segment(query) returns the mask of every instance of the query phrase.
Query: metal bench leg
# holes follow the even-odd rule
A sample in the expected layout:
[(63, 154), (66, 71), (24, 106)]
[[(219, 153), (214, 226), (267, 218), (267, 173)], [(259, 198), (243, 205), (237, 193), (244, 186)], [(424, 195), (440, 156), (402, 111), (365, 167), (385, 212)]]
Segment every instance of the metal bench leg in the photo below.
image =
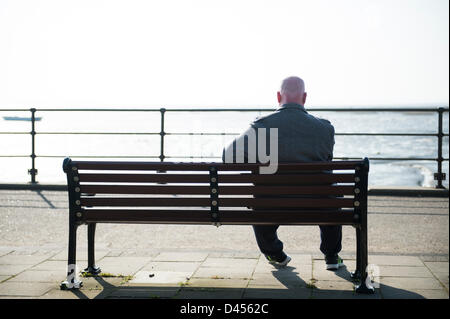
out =
[(360, 233), (358, 242), (360, 246), (360, 251), (357, 262), (359, 266), (357, 271), (360, 273), (360, 284), (357, 286), (355, 291), (358, 293), (373, 294), (375, 291), (367, 272), (368, 260), (368, 250), (367, 241), (368, 237), (367, 226), (367, 221), (363, 220), (361, 224)]
[(95, 237), (96, 223), (91, 223), (93, 224), (88, 224), (88, 267), (83, 271), (86, 273), (93, 275), (97, 275), (101, 272), (100, 268), (95, 266)]
[(355, 271), (351, 273), (351, 278), (359, 281), (361, 278), (361, 274), (360, 270), (361, 264), (361, 251), (360, 236), (361, 238), (360, 229), (358, 225), (356, 228), (356, 267)]
[(68, 257), (67, 280), (61, 283), (60, 287), (62, 290), (73, 289), (78, 289), (82, 286), (82, 282), (78, 280), (77, 276), (76, 261), (76, 245), (77, 229), (78, 225), (74, 222), (71, 221), (69, 225), (69, 238)]

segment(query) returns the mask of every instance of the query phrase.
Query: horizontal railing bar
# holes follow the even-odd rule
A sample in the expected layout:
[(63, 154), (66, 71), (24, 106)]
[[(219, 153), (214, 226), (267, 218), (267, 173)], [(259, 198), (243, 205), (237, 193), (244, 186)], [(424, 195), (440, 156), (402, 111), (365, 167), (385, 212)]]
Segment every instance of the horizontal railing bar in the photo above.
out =
[(12, 134), (10, 135), (17, 134), (31, 134), (31, 132), (0, 132), (0, 134), (9, 134), (7, 135)]
[[(156, 155), (152, 156), (99, 156), (91, 155), (87, 156), (79, 155), (69, 156), (72, 158), (125, 158), (160, 158)], [(369, 160), (375, 160), (404, 161), (438, 161), (438, 158), (376, 158), (368, 157)], [(221, 156), (165, 156), (165, 158), (172, 158), (195, 159), (221, 159)], [(68, 155), (36, 155), (35, 158), (66, 158)], [(360, 157), (334, 157), (334, 159), (339, 160), (357, 160), (362, 158)], [(31, 155), (0, 155), (0, 157), (4, 158), (11, 157), (22, 157), (27, 158)], [(449, 158), (443, 158), (442, 161), (449, 161)]]
[[(337, 135), (350, 136), (436, 136), (436, 137), (440, 134), (436, 133), (367, 133), (361, 132), (363, 133), (335, 133), (336, 137)], [(240, 133), (225, 133), (221, 132), (215, 133), (216, 132), (206, 133), (199, 133), (181, 132), (177, 132), (167, 133), (166, 131), (165, 135), (181, 135), (179, 136), (188, 135), (193, 135), (197, 136), (206, 135), (240, 135)], [(447, 134), (444, 134), (444, 136), (449, 136), (448, 132)]]
[(231, 135), (238, 135), (241, 133), (233, 133), (217, 132), (213, 132), (197, 133), (191, 132), (193, 133), (187, 132), (173, 132), (171, 133), (165, 132), (165, 135), (176, 135), (180, 136), (187, 135), (197, 135), (195, 136), (202, 135)]
[[(133, 156), (121, 156), (107, 155), (103, 156), (91, 155), (84, 156), (86, 155), (76, 155), (72, 156), (69, 157), (73, 158), (158, 158), (160, 157), (156, 155), (150, 156), (137, 156), (139, 155)], [(47, 158), (64, 158), (68, 156), (66, 155), (36, 155), (36, 157)]]
[[(439, 159), (437, 158), (376, 158), (368, 157), (369, 160), (390, 160), (394, 161), (397, 160), (401, 161), (416, 160), (433, 161), (437, 161)], [(220, 159), (223, 157), (219, 156), (170, 156), (165, 156), (165, 158), (213, 158)], [(356, 157), (334, 157), (334, 159), (339, 160), (357, 160), (362, 158), (358, 157), (354, 156)], [(444, 160), (448, 160), (448, 158), (444, 158)]]
[(160, 133), (158, 132), (147, 132), (149, 133), (143, 132), (36, 132), (36, 135), (87, 135), (160, 135)]
[(30, 112), (30, 109), (1, 109), (0, 107), (0, 111), (5, 111), (10, 112), (10, 111), (25, 112)]
[[(307, 108), (307, 112), (336, 112), (334, 111), (343, 112), (354, 112), (352, 111), (361, 112), (437, 112), (440, 108)], [(228, 109), (224, 108), (212, 109), (204, 109), (200, 108), (188, 109), (175, 108), (173, 109), (166, 109), (166, 112), (211, 112), (209, 111), (216, 112), (214, 111), (223, 112), (241, 112), (239, 111), (248, 112), (273, 112), (278, 108), (270, 108), (254, 109), (250, 108), (238, 109)], [(443, 108), (444, 112), (448, 112), (450, 110), (447, 108)]]
[[(136, 112), (159, 112), (162, 110), (160, 109), (151, 109), (147, 108), (137, 109), (129, 108), (131, 109), (123, 108), (66, 108), (62, 109), (48, 108), (41, 108), (43, 109), (35, 108), (36, 112), (83, 112), (87, 111), (100, 112), (104, 111), (109, 112), (129, 112), (127, 111)], [(7, 112), (16, 111), (26, 111), (30, 112), (30, 109), (0, 109), (0, 111), (9, 111)]]
[[(359, 112), (438, 112), (441, 108), (443, 112), (449, 112), (449, 107), (433, 107), (429, 108), (425, 107), (412, 108), (390, 107), (371, 107), (363, 108), (359, 107), (351, 108), (343, 108), (339, 107), (335, 108), (326, 108), (319, 107), (315, 108), (308, 108), (307, 110), (311, 112), (319, 111), (322, 112), (354, 112), (352, 111)], [(63, 109), (47, 108), (41, 109), (34, 109), (38, 112), (72, 112), (76, 111), (83, 112), (87, 111), (96, 112), (161, 112), (161, 108), (149, 109), (151, 108), (132, 108), (128, 109), (120, 108), (67, 108)], [(164, 112), (272, 112), (278, 108), (163, 108)], [(0, 111), (22, 111), (20, 112), (30, 111), (30, 109), (0, 109)]]
[[(35, 132), (35, 135), (161, 135), (161, 132)], [(436, 137), (440, 135), (437, 133), (363, 133), (335, 133), (336, 136), (340, 135), (345, 136), (434, 136)], [(200, 133), (188, 132), (164, 132), (164, 135), (189, 136), (189, 135), (198, 136), (206, 135), (207, 136), (215, 135), (220, 136), (227, 135), (231, 136), (240, 135), (240, 133), (211, 132)], [(31, 134), (31, 132), (0, 132), (0, 134)], [(443, 136), (449, 136), (449, 133), (444, 133)]]
[(436, 133), (335, 133), (335, 135), (350, 136), (438, 136), (438, 134)]

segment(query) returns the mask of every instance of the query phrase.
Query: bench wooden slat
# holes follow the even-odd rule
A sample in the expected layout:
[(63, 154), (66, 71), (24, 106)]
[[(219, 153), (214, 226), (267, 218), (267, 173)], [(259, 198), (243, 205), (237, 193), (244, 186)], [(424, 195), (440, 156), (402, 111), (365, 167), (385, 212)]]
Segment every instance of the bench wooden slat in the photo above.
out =
[[(354, 186), (220, 186), (220, 195), (248, 195), (252, 194), (267, 195), (293, 195), (297, 194), (308, 195), (353, 195), (354, 191)], [(174, 186), (170, 185), (164, 186), (126, 185), (80, 185), (81, 193), (102, 194), (172, 194), (195, 195), (210, 195), (210, 186)]]
[[(352, 210), (339, 211), (261, 211), (224, 210), (220, 212), (220, 224), (237, 225), (275, 224), (288, 225), (350, 225), (354, 223)], [(145, 223), (162, 224), (166, 223), (175, 224), (211, 224), (211, 219), (208, 211), (203, 210), (120, 210), (91, 209), (83, 211), (83, 220), (88, 223), (102, 222), (111, 223)]]
[[(97, 161), (72, 161), (73, 165), (82, 170), (153, 170), (198, 171), (207, 171), (212, 166), (213, 166), (220, 170), (232, 171), (251, 170), (256, 170), (262, 165), (254, 163), (238, 164), (230, 164), (214, 162), (208, 163), (200, 163), (154, 162), (135, 162)], [(297, 170), (301, 169), (314, 170), (347, 170), (352, 169), (361, 164), (361, 161), (333, 161), (331, 162), (295, 163), (278, 163), (279, 170)]]
[[(219, 183), (271, 183), (290, 184), (309, 183), (313, 184), (330, 183), (354, 183), (354, 174), (330, 174), (324, 173), (322, 174), (294, 174), (272, 175), (246, 174), (223, 174), (218, 176)], [(137, 183), (210, 183), (210, 177), (206, 174), (79, 174), (80, 182), (114, 182)]]
[[(349, 207), (353, 207), (353, 199), (337, 198), (321, 198), (317, 199), (301, 198), (284, 198), (280, 200), (279, 198), (219, 198), (218, 203), (219, 207), (253, 207), (257, 208), (272, 207), (297, 207), (301, 208), (312, 207), (318, 207), (327, 208), (332, 207), (336, 208)], [(81, 197), (81, 206), (106, 206), (115, 207), (119, 206), (126, 207), (174, 207), (178, 206), (193, 207), (210, 207), (210, 198), (144, 198), (122, 197), (106, 197), (102, 198), (94, 197)]]

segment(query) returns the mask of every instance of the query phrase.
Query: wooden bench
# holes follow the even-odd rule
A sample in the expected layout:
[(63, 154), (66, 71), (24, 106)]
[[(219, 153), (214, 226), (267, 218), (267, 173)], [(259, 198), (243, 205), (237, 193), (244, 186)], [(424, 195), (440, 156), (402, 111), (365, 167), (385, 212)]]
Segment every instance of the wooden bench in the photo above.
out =
[(361, 280), (355, 291), (363, 293), (374, 293), (367, 272), (368, 259), (367, 238), (367, 190), (369, 163), (367, 158), (360, 161), (343, 161), (304, 163), (279, 163), (277, 175), (259, 174), (259, 164), (188, 163), (151, 162), (73, 161), (67, 157), (62, 166), (67, 175), (69, 202), (69, 236), (67, 280), (61, 285), (62, 289), (80, 288), (81, 284), (76, 278), (76, 232), (79, 225), (88, 224), (88, 267), (84, 271), (95, 275), (101, 271), (95, 264), (94, 249), (95, 228), (97, 223), (199, 224), (228, 225), (255, 225), (268, 224), (291, 225), (353, 225), (356, 229), (357, 251), (357, 265), (352, 277)]

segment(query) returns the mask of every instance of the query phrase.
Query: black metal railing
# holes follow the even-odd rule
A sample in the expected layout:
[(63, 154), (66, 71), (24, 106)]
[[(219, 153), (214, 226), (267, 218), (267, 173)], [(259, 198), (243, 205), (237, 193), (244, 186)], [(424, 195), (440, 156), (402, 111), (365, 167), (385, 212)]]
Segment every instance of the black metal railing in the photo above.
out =
[[(166, 112), (271, 112), (275, 109), (269, 108), (192, 108), (128, 109), (91, 109), (83, 108), (61, 109), (40, 109), (32, 108), (28, 109), (0, 109), (0, 112), (30, 112), (31, 132), (6, 132), (0, 131), (0, 135), (27, 134), (31, 135), (31, 155), (7, 154), (9, 155), (2, 154), (0, 157), (31, 157), (31, 169), (27, 170), (31, 178), (31, 184), (37, 183), (36, 176), (38, 172), (35, 161), (37, 157), (46, 158), (63, 158), (67, 155), (36, 155), (35, 150), (36, 141), (34, 137), (38, 134), (49, 134), (88, 135), (160, 135), (160, 156), (108, 156), (86, 155), (71, 155), (72, 158), (131, 158), (158, 159), (162, 161), (169, 158), (175, 158), (192, 159), (196, 158), (209, 159), (218, 159), (221, 157), (215, 156), (166, 156), (164, 152), (165, 136), (172, 135), (237, 135), (240, 133), (233, 133), (213, 132), (209, 133), (181, 132), (165, 132), (165, 116)], [(103, 132), (36, 132), (35, 126), (36, 118), (36, 112), (159, 112), (160, 116), (160, 132)], [(443, 132), (443, 114), (450, 111), (448, 107), (430, 108), (370, 108), (311, 108), (307, 110), (310, 112), (413, 112), (436, 113), (438, 117), (438, 125), (436, 133), (364, 133), (366, 132), (353, 133), (337, 132), (335, 136), (418, 136), (437, 137), (437, 158), (430, 157), (426, 158), (420, 157), (370, 157), (370, 160), (403, 161), (435, 161), (437, 164), (437, 172), (433, 174), (436, 181), (436, 188), (444, 188), (443, 181), (447, 178), (442, 169), (443, 162), (450, 160), (443, 157), (443, 139), (450, 135)], [(360, 159), (360, 157), (335, 157), (335, 159)]]

